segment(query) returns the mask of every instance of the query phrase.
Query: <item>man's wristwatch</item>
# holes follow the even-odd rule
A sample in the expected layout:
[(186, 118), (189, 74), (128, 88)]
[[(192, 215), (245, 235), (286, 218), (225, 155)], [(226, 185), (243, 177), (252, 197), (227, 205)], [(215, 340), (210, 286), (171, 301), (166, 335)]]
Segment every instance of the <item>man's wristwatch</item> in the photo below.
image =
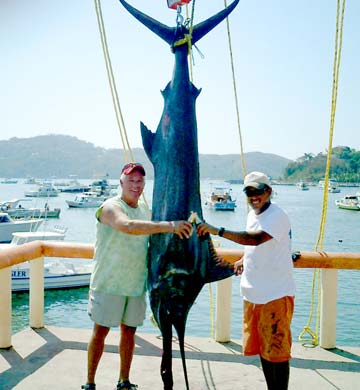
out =
[(218, 232), (218, 236), (222, 237), (225, 231), (225, 228), (223, 227), (221, 227)]

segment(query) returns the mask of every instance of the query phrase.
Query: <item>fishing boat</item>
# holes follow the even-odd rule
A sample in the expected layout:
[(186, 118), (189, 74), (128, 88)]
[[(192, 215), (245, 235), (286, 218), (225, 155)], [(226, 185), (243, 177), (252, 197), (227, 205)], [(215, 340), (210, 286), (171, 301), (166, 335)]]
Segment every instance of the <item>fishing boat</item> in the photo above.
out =
[[(333, 178), (328, 181), (328, 192), (331, 193), (340, 193), (341, 191), (338, 187), (338, 183), (336, 179)], [(325, 179), (323, 179), (319, 181), (319, 185), (318, 183), (320, 189), (323, 189), (325, 185)]]
[(56, 188), (61, 192), (72, 193), (81, 193), (89, 190), (89, 185), (87, 185), (80, 183), (75, 175), (70, 175), (68, 181), (59, 184), (55, 183)]
[[(65, 200), (69, 208), (96, 208), (100, 206), (104, 201), (111, 197), (116, 195), (115, 186), (111, 185), (108, 181), (106, 176), (98, 180), (93, 181), (90, 186), (90, 190), (75, 196), (74, 200)], [(116, 184), (116, 188), (118, 187)]]
[(302, 190), (300, 191), (305, 191), (309, 190), (309, 187), (305, 182), (301, 181), (296, 184), (297, 189)]
[(205, 205), (214, 210), (219, 211), (234, 211), (236, 207), (236, 200), (232, 199), (231, 193), (231, 189), (226, 187), (215, 187), (207, 196), (206, 200)]
[[(55, 289), (64, 289), (84, 287), (89, 285), (92, 268), (92, 264), (82, 264), (76, 265), (69, 261), (61, 261), (56, 259), (54, 260), (46, 260), (44, 267), (44, 287), (46, 290)], [(64, 240), (66, 229), (55, 227), (53, 231), (48, 231), (26, 232), (14, 233), (11, 245), (21, 245), (25, 243), (37, 240), (43, 240), (60, 241)], [(28, 262), (12, 266), (12, 292), (27, 292), (29, 288), (30, 267)]]
[(52, 218), (59, 218), (61, 210), (60, 208), (55, 208), (51, 209), (46, 202), (43, 208), (31, 207), (25, 207), (24, 202), (32, 201), (28, 198), (24, 198), (22, 199), (15, 199), (7, 201), (0, 203), (0, 210), (9, 214), (9, 216), (15, 219), (36, 218), (45, 218), (43, 219)]
[(18, 183), (18, 179), (4, 178), (6, 179), (3, 179), (0, 183), (3, 184), (14, 184)]
[[(52, 261), (46, 263), (44, 267), (44, 286), (45, 290), (56, 289), (66, 289), (84, 287), (89, 286), (92, 268), (91, 265), (75, 265), (70, 262)], [(12, 267), (12, 292), (27, 292), (29, 289), (29, 283), (30, 269), (27, 263), (22, 263), (21, 265)]]
[(349, 210), (360, 211), (360, 197), (356, 195), (347, 195), (342, 198), (338, 200), (335, 201), (336, 206), (339, 208)]
[(25, 197), (46, 197), (44, 198), (51, 197), (57, 197), (59, 192), (59, 190), (50, 182), (45, 181), (35, 190), (25, 192)]
[(4, 212), (0, 212), (0, 243), (10, 243), (15, 232), (22, 232), (37, 231), (40, 225), (42, 224), (43, 220), (38, 219), (22, 220), (15, 220), (10, 217), (8, 213)]
[(111, 196), (110, 194), (101, 194), (101, 192), (93, 191), (89, 191), (75, 196), (76, 197), (72, 200), (66, 200), (66, 204), (67, 203), (69, 208), (96, 208), (100, 206), (103, 202)]

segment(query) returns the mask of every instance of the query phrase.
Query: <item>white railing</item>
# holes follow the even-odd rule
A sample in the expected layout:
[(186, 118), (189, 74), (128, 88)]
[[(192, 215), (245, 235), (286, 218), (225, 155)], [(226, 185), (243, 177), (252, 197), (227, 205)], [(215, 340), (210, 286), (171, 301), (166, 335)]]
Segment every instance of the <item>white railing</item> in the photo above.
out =
[[(93, 257), (94, 246), (89, 244), (43, 241), (36, 241), (18, 246), (8, 246), (0, 249), (0, 348), (11, 348), (11, 319), (12, 315), (11, 266), (30, 260), (30, 277), (29, 300), (30, 311), (29, 316), (29, 326), (33, 328), (44, 328), (44, 257), (82, 258), (89, 259)], [(301, 252), (301, 256), (295, 263), (295, 268), (322, 268), (321, 292), (322, 306), (320, 328), (320, 346), (327, 349), (336, 347), (336, 310), (337, 288), (337, 269), (347, 269), (360, 270), (360, 253)], [(218, 282), (217, 290), (216, 321), (215, 339), (219, 342), (225, 342), (230, 341), (231, 315), (231, 278)], [(217, 253), (227, 261), (232, 263), (241, 257), (243, 253), (241, 250), (218, 248)]]

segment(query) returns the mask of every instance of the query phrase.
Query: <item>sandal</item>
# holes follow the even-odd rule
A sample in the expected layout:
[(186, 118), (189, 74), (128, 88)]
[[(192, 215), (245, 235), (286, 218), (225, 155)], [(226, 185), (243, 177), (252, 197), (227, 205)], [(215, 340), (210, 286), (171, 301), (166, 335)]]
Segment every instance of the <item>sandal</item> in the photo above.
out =
[(92, 383), (87, 384), (83, 385), (82, 384), (81, 389), (88, 390), (96, 390), (96, 384)]
[(122, 383), (118, 382), (116, 389), (117, 390), (137, 390), (138, 388), (138, 386), (134, 384), (130, 383), (130, 381), (123, 381)]

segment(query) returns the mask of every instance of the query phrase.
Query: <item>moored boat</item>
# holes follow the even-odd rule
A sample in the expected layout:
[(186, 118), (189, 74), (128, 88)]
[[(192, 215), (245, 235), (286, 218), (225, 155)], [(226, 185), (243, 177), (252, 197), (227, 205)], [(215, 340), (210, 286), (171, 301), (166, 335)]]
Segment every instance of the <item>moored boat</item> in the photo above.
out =
[(38, 219), (22, 220), (15, 220), (11, 218), (8, 214), (4, 212), (0, 212), (0, 243), (10, 243), (14, 232), (23, 232), (34, 231), (38, 230), (39, 226), (42, 224), (43, 220)]
[(24, 206), (24, 202), (31, 200), (27, 198), (24, 199), (15, 199), (7, 201), (0, 203), (0, 210), (9, 214), (12, 218), (16, 219), (33, 218), (45, 218), (43, 219), (52, 218), (59, 218), (61, 210), (60, 208), (51, 209), (46, 202), (43, 208), (32, 207), (28, 207)]
[(68, 181), (61, 183), (55, 183), (56, 188), (61, 192), (72, 193), (79, 193), (84, 192), (89, 190), (89, 185), (87, 185), (80, 183), (75, 175), (70, 175)]
[(232, 199), (231, 193), (231, 189), (226, 187), (215, 187), (207, 196), (206, 200), (205, 205), (214, 210), (219, 211), (234, 211), (236, 207), (236, 200)]
[[(341, 191), (338, 187), (338, 183), (336, 179), (332, 178), (333, 179), (329, 179), (328, 184), (328, 192), (331, 193), (340, 193)], [(325, 179), (323, 179), (319, 181), (318, 185), (320, 189), (323, 189), (325, 185)]]
[(57, 197), (59, 192), (59, 190), (55, 188), (51, 182), (44, 182), (35, 190), (25, 192), (25, 197)]
[[(46, 290), (53, 289), (64, 289), (84, 287), (89, 285), (92, 268), (92, 264), (86, 264), (78, 265), (68, 261), (61, 261), (56, 259), (54, 260), (46, 260), (44, 267), (44, 287)], [(18, 245), (37, 240), (42, 240), (60, 241), (64, 240), (66, 229), (54, 229), (54, 231), (20, 232), (14, 234), (10, 245)], [(29, 288), (30, 267), (28, 262), (12, 266), (12, 292), (27, 292)]]
[(3, 179), (0, 183), (3, 184), (14, 184), (18, 183), (18, 179), (4, 178), (6, 179)]
[(69, 208), (96, 208), (100, 206), (104, 201), (110, 197), (110, 193), (109, 195), (105, 195), (95, 191), (90, 191), (82, 193), (76, 196), (75, 196), (74, 200), (66, 200), (66, 204), (67, 203)]
[(360, 211), (360, 197), (356, 195), (347, 195), (340, 199), (335, 201), (335, 203), (338, 208), (345, 209), (349, 210)]
[(301, 181), (296, 184), (297, 189), (302, 190), (300, 191), (305, 191), (309, 190), (309, 187), (305, 182)]

